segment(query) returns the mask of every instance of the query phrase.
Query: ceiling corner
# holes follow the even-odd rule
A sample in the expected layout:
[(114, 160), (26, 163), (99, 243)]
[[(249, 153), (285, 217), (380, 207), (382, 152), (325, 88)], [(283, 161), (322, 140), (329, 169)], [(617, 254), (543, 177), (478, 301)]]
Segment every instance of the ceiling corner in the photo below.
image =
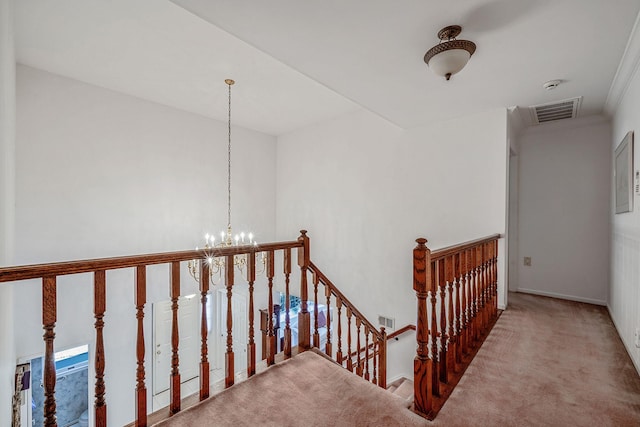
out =
[(608, 93), (604, 108), (604, 113), (609, 116), (613, 116), (620, 102), (624, 96), (632, 79), (636, 72), (640, 63), (640, 12), (636, 18), (634, 25), (632, 29), (623, 54)]

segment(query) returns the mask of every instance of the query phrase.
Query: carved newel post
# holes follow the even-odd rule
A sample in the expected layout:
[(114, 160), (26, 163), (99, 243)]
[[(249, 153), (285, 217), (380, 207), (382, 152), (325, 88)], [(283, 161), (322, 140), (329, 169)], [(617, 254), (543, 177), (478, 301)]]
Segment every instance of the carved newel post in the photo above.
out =
[(417, 321), (416, 326), (417, 352), (414, 362), (414, 403), (416, 412), (426, 415), (432, 410), (432, 391), (430, 385), (432, 374), (432, 361), (429, 357), (429, 330), (427, 308), (428, 286), (431, 281), (431, 266), (430, 251), (426, 246), (427, 240), (423, 238), (415, 240), (418, 244), (413, 252), (413, 287), (417, 297)]

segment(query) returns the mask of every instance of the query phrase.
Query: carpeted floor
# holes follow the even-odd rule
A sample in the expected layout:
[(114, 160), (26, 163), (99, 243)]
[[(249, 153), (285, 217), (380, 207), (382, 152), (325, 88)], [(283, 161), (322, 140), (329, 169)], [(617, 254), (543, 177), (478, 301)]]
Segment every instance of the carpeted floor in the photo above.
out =
[(430, 425), (437, 426), (640, 426), (640, 379), (604, 307), (512, 292), (509, 296), (509, 307), (501, 316), (465, 374), (435, 420)]

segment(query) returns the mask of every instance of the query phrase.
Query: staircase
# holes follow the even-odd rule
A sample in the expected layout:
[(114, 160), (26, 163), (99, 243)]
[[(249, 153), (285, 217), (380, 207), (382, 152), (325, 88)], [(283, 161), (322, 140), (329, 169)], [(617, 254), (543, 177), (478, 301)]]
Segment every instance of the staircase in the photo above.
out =
[(407, 408), (410, 408), (412, 406), (414, 399), (414, 381), (404, 377), (394, 381), (388, 386), (387, 390), (397, 397), (401, 399), (405, 402)]

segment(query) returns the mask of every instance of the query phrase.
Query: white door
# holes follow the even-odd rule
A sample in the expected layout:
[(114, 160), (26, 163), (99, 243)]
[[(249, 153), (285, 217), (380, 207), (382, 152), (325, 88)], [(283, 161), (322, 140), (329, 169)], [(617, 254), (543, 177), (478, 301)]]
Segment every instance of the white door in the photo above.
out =
[[(247, 346), (248, 338), (247, 299), (245, 295), (233, 293), (232, 298), (233, 322), (232, 331), (234, 358), (234, 369), (236, 374), (247, 369)], [(227, 303), (226, 290), (220, 288), (217, 295), (217, 301), (216, 330), (218, 338), (215, 354), (214, 366), (220, 368), (224, 368), (224, 355), (226, 351), (227, 325), (226, 327), (227, 311)]]
[[(185, 382), (199, 375), (200, 346), (200, 318), (199, 313), (200, 305), (197, 296), (191, 297), (180, 297), (178, 302), (179, 348), (179, 366), (181, 382)], [(154, 325), (153, 342), (153, 394), (155, 395), (169, 389), (169, 383), (171, 371), (171, 334), (172, 320), (171, 301), (162, 301), (153, 304), (153, 321)]]

